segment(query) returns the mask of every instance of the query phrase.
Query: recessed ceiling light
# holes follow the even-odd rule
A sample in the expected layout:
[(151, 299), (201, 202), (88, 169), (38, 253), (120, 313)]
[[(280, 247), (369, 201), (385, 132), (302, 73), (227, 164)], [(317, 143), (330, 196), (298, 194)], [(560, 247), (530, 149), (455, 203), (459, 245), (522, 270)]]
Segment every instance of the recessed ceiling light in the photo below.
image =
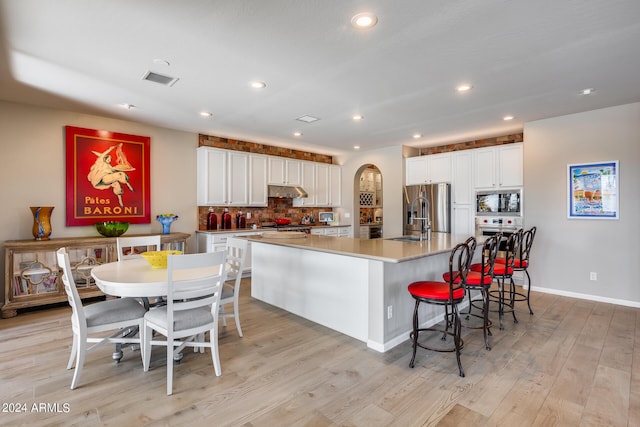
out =
[(360, 146), (356, 145), (352, 147), (356, 150), (359, 150), (360, 148)]
[(470, 84), (465, 83), (457, 86), (456, 90), (459, 92), (465, 92), (470, 90), (474, 87)]
[(372, 13), (366, 12), (362, 12), (364, 13), (359, 13), (352, 17), (351, 22), (352, 26), (357, 29), (369, 29), (375, 26), (378, 22), (378, 18)]
[(411, 136), (415, 139), (418, 139), (422, 137), (422, 134), (416, 133)]
[(299, 132), (294, 132), (293, 134), (295, 137), (299, 137), (303, 135), (303, 133)]
[(207, 111), (203, 111), (199, 113), (202, 117), (211, 117), (212, 115), (212, 113)]
[(581, 92), (582, 95), (589, 95), (594, 94), (592, 93), (596, 91), (592, 88), (585, 88), (587, 89), (583, 89)]
[(365, 116), (357, 114), (355, 115), (351, 118), (355, 121), (363, 120)]
[(261, 81), (253, 81), (249, 83), (251, 87), (257, 89), (261, 89), (266, 87), (266, 83)]
[(505, 121), (509, 121), (514, 119), (514, 116), (512, 115), (507, 115), (503, 117), (504, 122)]

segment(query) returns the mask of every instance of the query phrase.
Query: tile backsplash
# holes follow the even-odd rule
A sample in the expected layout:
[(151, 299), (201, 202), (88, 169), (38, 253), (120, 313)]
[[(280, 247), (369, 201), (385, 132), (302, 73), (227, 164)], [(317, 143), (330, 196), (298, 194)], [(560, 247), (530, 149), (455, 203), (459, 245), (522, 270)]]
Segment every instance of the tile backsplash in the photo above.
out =
[[(286, 218), (290, 219), (292, 224), (300, 224), (303, 217), (311, 215), (317, 221), (319, 212), (333, 211), (331, 207), (294, 207), (292, 199), (284, 198), (268, 198), (268, 207), (228, 207), (232, 218), (232, 229), (235, 229), (235, 215), (240, 211), (244, 214), (251, 213), (251, 218), (246, 219), (247, 228), (249, 228), (254, 224), (260, 225), (264, 222), (272, 222), (278, 218)], [(199, 206), (198, 210), (199, 224), (198, 229), (202, 231), (207, 230), (207, 219), (209, 208), (208, 206)], [(214, 206), (214, 211), (218, 218), (218, 225), (220, 222), (220, 217), (224, 210), (225, 206)]]

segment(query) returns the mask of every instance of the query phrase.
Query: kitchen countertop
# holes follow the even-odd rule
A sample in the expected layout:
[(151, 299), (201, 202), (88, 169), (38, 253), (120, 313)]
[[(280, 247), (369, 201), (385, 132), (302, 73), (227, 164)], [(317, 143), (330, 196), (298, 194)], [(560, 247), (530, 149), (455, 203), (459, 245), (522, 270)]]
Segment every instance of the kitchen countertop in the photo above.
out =
[(448, 233), (433, 233), (431, 241), (419, 242), (406, 242), (383, 239), (362, 239), (342, 237), (308, 235), (304, 238), (279, 239), (272, 239), (257, 235), (250, 235), (243, 237), (252, 242), (269, 244), (309, 250), (394, 263), (408, 261), (451, 251), (455, 244), (465, 241), (468, 236), (452, 235)]

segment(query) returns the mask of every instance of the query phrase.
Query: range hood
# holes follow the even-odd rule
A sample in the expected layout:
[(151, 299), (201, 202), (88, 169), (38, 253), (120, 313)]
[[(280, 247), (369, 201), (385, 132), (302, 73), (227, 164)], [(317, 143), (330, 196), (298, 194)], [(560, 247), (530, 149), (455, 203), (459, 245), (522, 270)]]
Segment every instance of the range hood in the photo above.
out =
[(287, 198), (307, 198), (308, 196), (307, 192), (302, 188), (298, 186), (274, 185), (268, 185), (268, 197)]

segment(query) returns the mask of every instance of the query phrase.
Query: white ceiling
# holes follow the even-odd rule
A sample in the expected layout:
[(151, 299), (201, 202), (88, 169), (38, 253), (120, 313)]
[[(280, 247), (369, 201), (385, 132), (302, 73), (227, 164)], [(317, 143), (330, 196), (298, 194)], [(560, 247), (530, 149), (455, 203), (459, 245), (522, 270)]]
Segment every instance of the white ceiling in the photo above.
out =
[[(522, 131), (524, 122), (640, 101), (640, 0), (220, 0), (0, 0), (0, 99), (136, 121), (164, 127), (330, 154), (350, 152), (355, 144), (365, 149), (401, 144), (423, 146), (470, 140)], [(355, 30), (350, 24), (351, 16), (364, 11), (374, 12), (380, 21), (372, 30)], [(171, 88), (141, 79), (147, 70), (179, 78)], [(456, 93), (455, 87), (465, 81), (475, 88), (466, 94)], [(265, 81), (268, 87), (256, 91), (247, 84), (253, 80)], [(305, 114), (322, 120), (309, 124), (294, 120)], [(593, 96), (579, 95), (582, 88), (595, 88)], [(128, 111), (118, 105), (126, 102), (137, 107)], [(214, 113), (209, 119), (199, 116), (200, 110)], [(353, 122), (353, 114), (364, 114), (363, 121)], [(508, 123), (501, 119), (507, 113), (516, 117)], [(416, 131), (424, 136), (418, 140), (411, 138)], [(158, 64), (157, 59), (167, 60), (171, 65)], [(294, 138), (294, 130), (304, 134)]]

